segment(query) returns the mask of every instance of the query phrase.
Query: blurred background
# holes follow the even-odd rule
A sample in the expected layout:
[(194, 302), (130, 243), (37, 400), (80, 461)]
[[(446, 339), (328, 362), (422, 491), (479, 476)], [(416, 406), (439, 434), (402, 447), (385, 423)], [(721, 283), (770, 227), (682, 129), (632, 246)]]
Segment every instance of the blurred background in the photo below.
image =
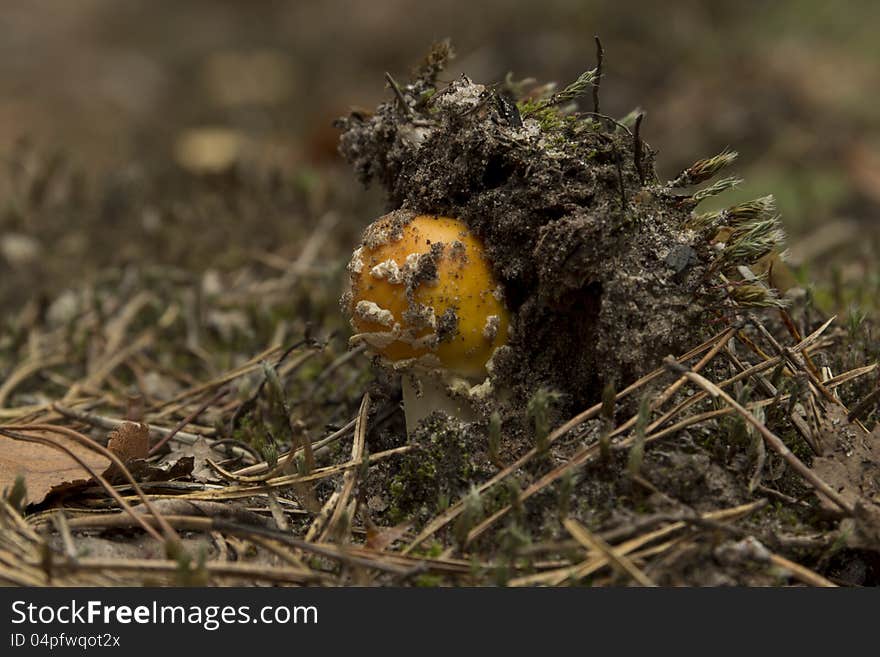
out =
[[(657, 151), (660, 177), (670, 177), (696, 159), (729, 147), (742, 153), (736, 172), (747, 182), (723, 200), (724, 204), (773, 192), (791, 236), (791, 257), (796, 274), (827, 307), (875, 306), (880, 286), (880, 108), (876, 102), (880, 81), (880, 4), (872, 2), (828, 3), (810, 0), (635, 3), (587, 0), (409, 2), (401, 0), (295, 2), (196, 0), (5, 0), (0, 7), (0, 158), (7, 169), (0, 194), (0, 297), (19, 306), (38, 294), (50, 296), (111, 264), (152, 263), (199, 270), (246, 261), (258, 252), (264, 259), (294, 257), (300, 240), (331, 208), (343, 218), (333, 221), (341, 240), (351, 244), (360, 229), (383, 209), (378, 193), (364, 193), (337, 155), (333, 119), (355, 107), (371, 108), (386, 95), (384, 71), (404, 80), (434, 40), (450, 37), (458, 54), (447, 80), (465, 71), (474, 81), (495, 82), (506, 74), (567, 82), (595, 64), (594, 34), (600, 35), (606, 48), (603, 112), (620, 117), (637, 107), (647, 112), (642, 134)], [(251, 205), (193, 210), (193, 198), (221, 194), (230, 171), (237, 176), (270, 176), (293, 195), (267, 205), (254, 193)]]

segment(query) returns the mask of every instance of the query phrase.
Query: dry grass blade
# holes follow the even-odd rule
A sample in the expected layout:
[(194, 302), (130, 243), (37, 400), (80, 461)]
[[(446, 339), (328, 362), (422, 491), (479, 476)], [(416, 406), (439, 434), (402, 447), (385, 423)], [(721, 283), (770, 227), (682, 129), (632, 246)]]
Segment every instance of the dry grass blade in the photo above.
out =
[(62, 510), (58, 510), (53, 515), (52, 519), (56, 529), (61, 537), (67, 558), (72, 561), (76, 561), (78, 557), (77, 552), (66, 516)]
[(221, 388), (217, 393), (201, 404), (193, 411), (184, 418), (170, 431), (150, 448), (150, 455), (157, 453), (167, 442), (171, 440), (185, 427), (203, 413), (206, 409), (222, 400), (229, 392), (227, 389)]
[[(321, 449), (352, 432), (356, 423), (356, 419), (353, 419), (342, 427), (328, 436), (320, 440), (315, 442), (312, 446), (313, 451), (316, 452)], [(270, 472), (268, 463), (264, 462), (242, 468), (230, 474), (235, 476), (237, 480), (243, 480), (248, 481), (248, 479), (238, 479), (239, 477), (243, 478), (261, 472), (268, 473)], [(304, 450), (304, 445), (298, 445), (285, 452), (281, 452), (278, 456), (279, 461)], [(252, 480), (255, 481), (262, 481), (269, 477), (262, 475)]]
[(811, 334), (799, 342), (794, 348), (794, 350), (799, 351), (805, 349), (815, 343), (818, 339), (836, 319), (837, 315), (834, 315), (825, 322)]
[(124, 343), (127, 330), (140, 311), (152, 303), (158, 302), (158, 298), (151, 292), (142, 291), (132, 297), (115, 316), (106, 323), (104, 330), (106, 341), (103, 351), (103, 358), (107, 360), (114, 355)]
[[(51, 409), (59, 415), (92, 426), (112, 431), (117, 429), (124, 424), (127, 420), (104, 416), (77, 410), (66, 405), (55, 402), (50, 405)], [(168, 436), (172, 430), (156, 426), (151, 424), (149, 428), (152, 437), (161, 440)], [(177, 436), (182, 442), (193, 443), (201, 437), (195, 434), (178, 431)]]
[[(260, 564), (252, 564), (233, 562), (205, 562), (204, 567), (208, 575), (223, 577), (240, 578), (247, 581), (251, 580), (299, 584), (319, 581), (322, 576), (309, 570), (300, 570), (293, 567), (275, 568)], [(74, 563), (62, 562), (53, 564), (53, 568), (62, 572), (93, 571), (100, 573), (127, 571), (161, 574), (176, 576), (180, 571), (180, 563), (176, 561), (151, 559), (111, 559), (83, 558)]]
[[(674, 417), (679, 416), (684, 410), (707, 398), (707, 393), (700, 391), (685, 399), (675, 406), (649, 425), (646, 430), (650, 433), (655, 431), (664, 425)], [(744, 369), (735, 375), (717, 384), (720, 387), (725, 388), (769, 369), (780, 362), (781, 358), (777, 357), (768, 361), (763, 361), (760, 363)]]
[(314, 518), (305, 535), (305, 541), (313, 541), (318, 534), (324, 529), (331, 514), (335, 508), (339, 495), (339, 491), (334, 491), (323, 505), (320, 511)]
[[(112, 431), (125, 424), (125, 420), (83, 412), (58, 403), (51, 403), (50, 408), (61, 416), (76, 420), (88, 425)], [(176, 427), (171, 429), (150, 424), (149, 429), (151, 438), (163, 443), (172, 438), (176, 441), (189, 445), (193, 445), (200, 439), (208, 440), (205, 436), (180, 430)], [(232, 455), (239, 457), (251, 457), (250, 452), (236, 445), (226, 447)], [(185, 426), (190, 420), (182, 422), (178, 426)]]
[[(732, 414), (736, 411), (729, 406), (686, 417), (665, 429), (654, 432), (656, 428), (652, 425), (648, 427), (650, 433), (646, 438), (646, 444), (673, 434), (685, 428), (728, 415)], [(844, 373), (826, 381), (827, 386), (832, 389), (873, 371), (878, 366), (874, 365), (860, 368)], [(790, 400), (791, 396), (787, 394), (778, 397), (751, 402), (746, 406), (750, 410), (765, 408), (780, 403), (784, 403)], [(616, 444), (614, 448), (623, 449), (629, 445), (630, 440), (623, 440)], [(720, 388), (732, 380), (726, 380), (728, 381), (717, 384)], [(693, 396), (696, 397), (703, 394), (702, 390)], [(653, 424), (659, 426), (659, 420)]]
[[(357, 481), (358, 468), (353, 468), (346, 471), (343, 476), (343, 482), (341, 491), (332, 514), (321, 536), (321, 540), (326, 540), (339, 526), (343, 515), (348, 507), (348, 503)], [(369, 393), (363, 395), (355, 427), (354, 439), (351, 452), (351, 462), (362, 462), (365, 447), (370, 400)]]
[[(578, 581), (596, 572), (608, 564), (608, 558), (604, 555), (589, 557), (579, 564), (541, 573), (516, 578), (510, 581), (510, 586), (528, 586), (541, 584), (546, 585), (557, 586), (569, 580)], [(677, 532), (687, 527), (688, 523), (684, 521), (676, 521), (665, 526), (624, 542), (614, 547), (618, 555), (628, 555), (643, 547)], [(765, 499), (739, 506), (703, 514), (701, 518), (718, 521), (738, 519), (766, 505)]]
[[(418, 535), (403, 550), (403, 554), (408, 554), (435, 533), (459, 516), (464, 508), (464, 497), (428, 523)], [(552, 432), (546, 439), (547, 445), (552, 444), (582, 423), (598, 416), (602, 409), (602, 403), (599, 403), (574, 416)], [(475, 488), (480, 494), (493, 487), (525, 465), (538, 454), (538, 450), (533, 448), (487, 481)], [(658, 368), (630, 385), (615, 396), (615, 401), (620, 401), (644, 386), (663, 375), (663, 368)], [(702, 354), (720, 342), (727, 333), (727, 329), (683, 355), (680, 360), (686, 361)], [(510, 510), (509, 506), (504, 513)]]
[[(558, 466), (522, 491), (519, 500), (520, 504), (562, 477), (596, 458), (599, 453), (599, 446), (592, 444), (583, 448), (570, 457), (569, 461)], [(668, 429), (646, 437), (646, 442), (651, 442), (688, 426), (724, 415), (735, 410), (731, 409), (712, 411), (683, 420)], [(513, 505), (506, 505), (485, 519), (470, 531), (467, 538), (468, 544), (488, 530), (492, 525), (511, 511)], [(876, 366), (872, 365), (846, 374), (825, 383), (829, 388), (858, 376), (870, 371)], [(817, 340), (831, 322), (826, 322), (822, 327), (799, 343), (794, 349), (806, 349)], [(635, 425), (638, 416), (633, 417), (609, 434), (612, 438)], [(615, 448), (623, 448), (632, 444), (632, 437), (616, 443)], [(765, 406), (789, 398), (785, 395), (783, 398), (766, 400), (758, 403)], [(649, 430), (653, 430), (660, 425), (660, 420), (665, 421), (666, 416), (649, 426)], [(600, 404), (588, 410), (600, 409)], [(716, 340), (727, 333), (716, 336)], [(514, 465), (521, 467), (519, 461)]]
[[(687, 371), (683, 374), (690, 380), (713, 397), (720, 398), (729, 405), (761, 434), (768, 446), (779, 454), (788, 464), (820, 493), (833, 502), (849, 515), (853, 514), (853, 508), (844, 499), (791, 452), (784, 442), (728, 394), (700, 375), (694, 372)], [(683, 367), (673, 361), (669, 364), (677, 369)]]
[(178, 412), (182, 402), (200, 394), (214, 390), (228, 383), (262, 368), (261, 362), (282, 350), (282, 345), (274, 345), (255, 356), (239, 367), (235, 368), (212, 380), (192, 387), (176, 395), (170, 399), (160, 404), (154, 409), (155, 417), (163, 417)]
[(624, 555), (617, 552), (614, 548), (599, 537), (595, 535), (577, 521), (571, 518), (566, 518), (563, 523), (566, 529), (575, 539), (588, 549), (602, 554), (607, 560), (623, 573), (629, 576), (643, 587), (653, 587), (657, 585), (629, 559)]
[(65, 401), (77, 399), (82, 389), (99, 389), (114, 370), (131, 357), (154, 343), (158, 332), (151, 328), (146, 330), (128, 345), (114, 353), (101, 362), (99, 367), (82, 381), (73, 385), (64, 397)]
[[(414, 560), (407, 560), (408, 567), (398, 565), (400, 561), (390, 561), (388, 554), (355, 549), (351, 546), (345, 548), (332, 544), (298, 539), (288, 534), (270, 528), (239, 524), (224, 519), (198, 516), (167, 516), (167, 521), (180, 530), (206, 532), (217, 531), (249, 540), (253, 540), (261, 538), (294, 548), (298, 554), (305, 552), (362, 567), (371, 568), (397, 575), (407, 575), (418, 562)], [(77, 529), (104, 527), (126, 527), (139, 526), (135, 521), (121, 514), (102, 514), (69, 519), (70, 528)], [(301, 578), (315, 579), (313, 572), (307, 569), (297, 575)], [(154, 524), (155, 520), (149, 517), (143, 517), (150, 524)]]
[(877, 362), (870, 365), (859, 367), (832, 377), (824, 382), (829, 388), (833, 388), (871, 373), (880, 366)]
[(9, 375), (0, 387), (0, 408), (4, 407), (8, 397), (18, 385), (28, 378), (44, 369), (65, 363), (69, 357), (62, 355), (29, 361), (22, 363), (14, 370)]
[[(364, 466), (363, 460), (358, 460), (316, 469), (308, 475), (289, 475), (267, 480), (259, 485), (245, 486), (233, 486), (216, 490), (199, 491), (179, 496), (180, 498), (205, 500), (216, 499), (236, 499), (264, 493), (267, 488), (282, 488), (317, 481), (343, 473), (350, 469)], [(370, 464), (380, 461), (393, 456), (406, 453), (414, 449), (414, 445), (405, 445), (369, 455), (365, 460)]]
[[(735, 327), (728, 327), (721, 335), (712, 347), (700, 360), (694, 367), (694, 371), (700, 371), (725, 347), (728, 341), (738, 329)], [(677, 380), (652, 402), (651, 409), (655, 410), (659, 408), (675, 394), (686, 381), (686, 378), (682, 376)]]
[[(407, 575), (419, 567), (426, 569), (459, 575), (472, 573), (474, 565), (472, 561), (457, 559), (427, 558), (415, 558), (357, 545), (347, 545), (344, 549), (334, 544), (317, 542), (309, 539), (302, 540), (276, 530), (228, 522), (222, 519), (202, 516), (168, 515), (165, 519), (179, 530), (204, 532), (221, 531), (256, 543), (261, 539), (294, 548), (295, 555), (286, 554), (285, 558), (293, 558), (299, 563), (298, 555), (307, 552), (336, 560), (386, 571), (398, 575)], [(128, 528), (140, 526), (133, 519), (125, 514), (115, 512), (111, 514), (93, 514), (72, 518), (68, 522), (71, 529)], [(151, 524), (155, 524), (155, 520), (148, 516), (144, 519)], [(490, 564), (480, 564), (482, 568)]]
[(214, 528), (220, 531), (238, 533), (247, 536), (254, 534), (271, 538), (302, 551), (344, 562), (349, 565), (369, 568), (397, 575), (409, 575), (411, 569), (401, 567), (389, 561), (387, 554), (383, 553), (374, 558), (361, 557), (346, 547), (328, 543), (308, 542), (270, 529), (258, 527), (243, 527), (234, 523), (219, 520), (214, 522)]
[(5, 518), (14, 525), (13, 529), (24, 536), (29, 540), (39, 542), (40, 538), (33, 529), (9, 503), (6, 499), (0, 496), (0, 511)]
[[(816, 437), (807, 424), (805, 419), (797, 408), (791, 407), (788, 412), (789, 418), (800, 435), (817, 455), (821, 453), (821, 447), (817, 441)], [(753, 376), (759, 387), (769, 396), (774, 397), (778, 394), (777, 388), (765, 377), (756, 373)], [(735, 367), (741, 371), (745, 371), (747, 368), (730, 349), (725, 349), (724, 353), (726, 357)], [(779, 356), (764, 363), (775, 362), (781, 362), (782, 356)], [(705, 394), (704, 390), (703, 392), (697, 394)]]
[(811, 586), (823, 588), (837, 588), (836, 584), (809, 569), (778, 554), (771, 553), (770, 557), (770, 562), (774, 565), (789, 571), (794, 577), (802, 582)]
[(854, 422), (863, 418), (870, 414), (871, 410), (880, 403), (880, 387), (878, 387), (863, 398), (856, 405), (849, 413), (847, 418), (849, 422)]
[[(729, 378), (716, 384), (722, 388), (726, 388), (735, 383), (760, 374), (768, 370), (781, 362), (782, 356), (776, 356), (747, 367), (743, 365), (741, 371)], [(681, 402), (665, 413), (647, 427), (648, 433), (653, 432), (681, 413), (686, 409), (708, 397), (706, 391), (699, 391)], [(856, 378), (872, 371), (878, 365), (874, 364), (865, 368), (860, 368), (826, 381), (826, 385), (832, 387), (851, 379), (846, 377)], [(815, 340), (803, 341), (794, 347), (794, 351), (801, 351), (806, 355), (816, 344)], [(817, 339), (821, 333), (821, 329), (813, 337)], [(726, 347), (723, 352), (729, 352)]]
[(813, 387), (820, 392), (827, 401), (839, 405), (843, 405), (840, 401), (831, 394), (820, 379), (817, 371), (814, 365), (812, 368), (808, 366), (808, 361), (793, 350), (784, 348), (774, 337), (761, 322), (752, 317), (752, 322), (771, 345), (775, 351), (787, 361), (794, 369), (799, 370), (807, 375)]

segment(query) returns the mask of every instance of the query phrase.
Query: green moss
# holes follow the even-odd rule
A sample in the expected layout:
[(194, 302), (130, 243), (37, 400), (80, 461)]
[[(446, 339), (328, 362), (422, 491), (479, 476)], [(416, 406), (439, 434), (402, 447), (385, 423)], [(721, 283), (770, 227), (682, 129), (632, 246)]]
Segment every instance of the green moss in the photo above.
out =
[(469, 446), (473, 440), (465, 424), (437, 412), (422, 423), (411, 439), (417, 448), (402, 458), (397, 474), (393, 477), (389, 489), (391, 497), (389, 515), (392, 522), (397, 522), (434, 513), (448, 507), (450, 501), (460, 499), (476, 471), (470, 457)]
[(442, 575), (424, 574), (414, 578), (413, 582), (416, 587), (438, 587), (442, 585), (444, 581)]

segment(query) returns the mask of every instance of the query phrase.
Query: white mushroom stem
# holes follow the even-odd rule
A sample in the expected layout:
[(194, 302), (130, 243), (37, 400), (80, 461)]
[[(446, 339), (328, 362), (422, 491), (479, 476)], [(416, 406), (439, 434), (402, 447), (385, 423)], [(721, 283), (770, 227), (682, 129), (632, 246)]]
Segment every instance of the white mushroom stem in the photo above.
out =
[(415, 374), (410, 373), (402, 375), (402, 385), (407, 434), (412, 435), (421, 420), (427, 417), (436, 410), (440, 410), (455, 418), (468, 422), (474, 422), (476, 418), (473, 411), (467, 402), (461, 399), (450, 396), (444, 383), (430, 376), (418, 376), (418, 382), (414, 381)]

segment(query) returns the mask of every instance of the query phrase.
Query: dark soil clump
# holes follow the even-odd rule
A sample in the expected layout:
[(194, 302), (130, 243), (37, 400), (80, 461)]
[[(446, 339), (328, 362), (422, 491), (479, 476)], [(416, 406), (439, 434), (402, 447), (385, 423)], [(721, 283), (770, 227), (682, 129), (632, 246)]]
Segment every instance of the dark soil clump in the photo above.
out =
[[(380, 105), (372, 116), (356, 113), (338, 122), (342, 129), (341, 151), (363, 182), (379, 181), (386, 189), (389, 208), (462, 218), (484, 242), (513, 314), (510, 349), (496, 355), (492, 377), (512, 388), (521, 402), (542, 386), (565, 393), (568, 409), (596, 400), (603, 384), (625, 382), (658, 365), (663, 357), (693, 345), (695, 329), (719, 299), (706, 285), (708, 269), (716, 257), (705, 232), (689, 228), (696, 200), (659, 183), (653, 170), (653, 152), (630, 129), (606, 117), (576, 111), (571, 103), (576, 85), (544, 97), (535, 97), (514, 85), (487, 87), (463, 77), (442, 88), (435, 80), (448, 52), (436, 49), (411, 84), (396, 88), (396, 99)], [(692, 175), (688, 183), (702, 180)]]

